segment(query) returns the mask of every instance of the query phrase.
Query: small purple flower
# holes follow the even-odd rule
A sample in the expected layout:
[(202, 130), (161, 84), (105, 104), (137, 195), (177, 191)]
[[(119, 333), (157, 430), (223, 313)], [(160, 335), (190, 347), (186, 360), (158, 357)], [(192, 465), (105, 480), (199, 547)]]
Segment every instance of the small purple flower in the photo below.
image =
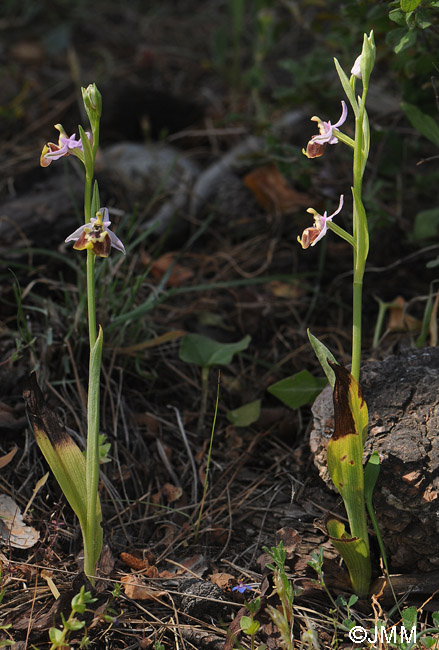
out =
[[(50, 142), (44, 146), (40, 159), (40, 165), (46, 167), (50, 165), (52, 161), (71, 154), (72, 153), (78, 155), (79, 151), (81, 156), (83, 152), (83, 147), (81, 139), (76, 140), (76, 133), (68, 137), (61, 125), (54, 125), (60, 133), (58, 144), (52, 143)], [(91, 138), (90, 132), (86, 132), (87, 138)]]
[(250, 585), (245, 584), (240, 581), (237, 585), (232, 588), (232, 591), (237, 591), (242, 594), (243, 593), (247, 590), (252, 590), (252, 586)]
[(310, 208), (306, 211), (314, 215), (314, 225), (305, 229), (301, 238), (297, 237), (298, 242), (300, 243), (303, 249), (313, 246), (326, 234), (328, 228), (327, 223), (332, 221), (333, 217), (340, 212), (343, 206), (344, 196), (341, 194), (338, 209), (328, 217), (326, 210), (323, 215), (318, 214), (314, 209)]
[(342, 113), (340, 118), (333, 126), (330, 121), (326, 122), (321, 120), (316, 116), (314, 116), (310, 119), (317, 122), (320, 134), (311, 137), (306, 149), (301, 151), (309, 158), (314, 158), (323, 155), (325, 149), (327, 144), (337, 144), (338, 142), (337, 136), (334, 134), (334, 130), (341, 126), (346, 121), (348, 110), (345, 102), (341, 100), (342, 108)]
[(90, 222), (81, 226), (66, 238), (65, 242), (75, 241), (74, 248), (77, 250), (83, 250), (88, 249), (93, 251), (98, 257), (108, 257), (112, 246), (120, 251), (125, 255), (126, 253), (124, 246), (120, 239), (109, 229), (111, 222), (108, 218), (109, 217), (108, 208), (101, 208), (96, 214), (96, 218), (91, 218)]

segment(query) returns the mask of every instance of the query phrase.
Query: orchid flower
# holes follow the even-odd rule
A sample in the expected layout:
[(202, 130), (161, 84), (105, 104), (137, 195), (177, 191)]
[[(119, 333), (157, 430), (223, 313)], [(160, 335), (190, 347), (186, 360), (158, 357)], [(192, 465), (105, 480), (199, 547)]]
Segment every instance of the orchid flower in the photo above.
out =
[(341, 194), (338, 208), (334, 213), (328, 216), (326, 210), (323, 215), (318, 214), (313, 208), (310, 208), (306, 211), (314, 215), (314, 225), (305, 229), (301, 238), (297, 237), (298, 242), (300, 243), (303, 249), (313, 246), (326, 234), (328, 227), (328, 222), (332, 222), (333, 217), (339, 213), (343, 206), (344, 196)]
[[(72, 153), (82, 159), (83, 153), (83, 147), (80, 137), (77, 141), (75, 133), (69, 137), (68, 137), (62, 126), (58, 124), (54, 126), (60, 133), (58, 144), (52, 143), (50, 142), (44, 146), (40, 159), (40, 164), (42, 167), (46, 167), (50, 165), (52, 161), (71, 154)], [(90, 132), (85, 133), (90, 140), (91, 137)]]
[(108, 208), (101, 208), (96, 214), (96, 218), (91, 218), (91, 221), (81, 226), (66, 238), (65, 242), (75, 241), (74, 248), (77, 250), (83, 250), (87, 249), (91, 250), (99, 257), (108, 257), (112, 246), (126, 255), (124, 246), (120, 239), (109, 229), (111, 222), (108, 218), (109, 217)]
[(323, 155), (325, 149), (327, 144), (338, 144), (338, 139), (334, 131), (346, 121), (348, 110), (345, 102), (341, 100), (342, 108), (342, 113), (340, 118), (333, 126), (330, 121), (326, 122), (314, 115), (310, 120), (318, 122), (319, 134), (312, 137), (307, 146), (306, 150), (302, 149), (302, 153), (309, 158), (314, 158)]

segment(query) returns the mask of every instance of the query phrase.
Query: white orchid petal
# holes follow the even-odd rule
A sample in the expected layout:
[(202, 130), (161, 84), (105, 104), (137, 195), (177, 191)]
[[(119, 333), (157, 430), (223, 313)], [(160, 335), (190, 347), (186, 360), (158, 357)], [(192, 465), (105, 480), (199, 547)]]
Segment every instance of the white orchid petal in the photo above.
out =
[(84, 224), (77, 229), (65, 239), (65, 243), (72, 241), (77, 241), (85, 229), (88, 224)]

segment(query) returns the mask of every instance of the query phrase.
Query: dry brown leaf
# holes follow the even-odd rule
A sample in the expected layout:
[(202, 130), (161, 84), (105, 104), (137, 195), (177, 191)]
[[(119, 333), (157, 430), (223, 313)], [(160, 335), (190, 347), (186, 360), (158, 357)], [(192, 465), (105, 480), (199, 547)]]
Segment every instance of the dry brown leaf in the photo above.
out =
[(15, 454), (18, 448), (16, 445), (10, 452), (1, 457), (0, 458), (0, 469), (4, 467), (11, 461)]
[(180, 486), (175, 486), (170, 483), (165, 483), (158, 492), (151, 496), (152, 503), (157, 504), (159, 503), (162, 496), (165, 498), (168, 503), (172, 503), (178, 500), (182, 497), (183, 491)]
[[(178, 253), (168, 252), (156, 260), (152, 261), (148, 255), (144, 254), (141, 261), (145, 264), (151, 264), (150, 269), (150, 273), (153, 278), (160, 281), (173, 262), (177, 254)], [(192, 278), (194, 274), (192, 270), (177, 263), (173, 267), (168, 278), (167, 283), (169, 287), (178, 287), (184, 285)]]
[(121, 583), (124, 589), (125, 595), (129, 598), (136, 600), (156, 600), (168, 593), (165, 591), (155, 589), (147, 585), (145, 581), (140, 576), (131, 574), (132, 575), (126, 575), (121, 578)]
[(251, 190), (259, 204), (268, 212), (283, 215), (295, 212), (304, 207), (309, 207), (312, 201), (308, 195), (298, 192), (289, 186), (287, 181), (274, 164), (270, 164), (259, 167), (248, 174), (244, 178), (244, 183), (247, 188)]
[(277, 533), (277, 544), (282, 540), (287, 556), (286, 554), (287, 559), (291, 559), (295, 554), (296, 549), (298, 545), (302, 540), (300, 535), (295, 529), (291, 528), (281, 528)]
[(389, 308), (389, 318), (387, 328), (388, 332), (410, 331), (411, 332), (419, 330), (422, 326), (422, 322), (405, 312), (407, 303), (402, 296), (398, 296), (392, 303), (392, 304)]
[(214, 573), (209, 576), (209, 580), (219, 587), (224, 590), (230, 590), (232, 586), (236, 584), (236, 579), (230, 574), (222, 572), (217, 572), (219, 573)]
[(29, 548), (35, 545), (39, 539), (39, 532), (32, 527), (25, 524), (19, 507), (11, 497), (7, 495), (0, 495), (0, 538), (7, 544), (15, 548)]

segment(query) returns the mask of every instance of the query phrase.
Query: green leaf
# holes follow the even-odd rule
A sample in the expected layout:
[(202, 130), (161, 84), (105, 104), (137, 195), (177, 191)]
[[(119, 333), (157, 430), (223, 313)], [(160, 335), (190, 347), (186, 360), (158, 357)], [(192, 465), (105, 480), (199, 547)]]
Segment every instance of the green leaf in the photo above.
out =
[(259, 622), (255, 620), (248, 616), (241, 616), (240, 622), (241, 630), (246, 634), (251, 636), (255, 635), (258, 631), (260, 626)]
[(309, 329), (307, 331), (308, 337), (316, 355), (319, 362), (326, 376), (331, 387), (334, 388), (335, 380), (335, 374), (328, 362), (337, 363), (334, 357), (327, 347), (312, 334)]
[(439, 225), (439, 209), (438, 207), (422, 211), (416, 214), (412, 236), (417, 241), (421, 241), (427, 239), (432, 239), (437, 237)]
[(331, 519), (327, 521), (327, 527), (330, 538), (333, 545), (343, 558), (345, 562), (349, 572), (354, 592), (359, 596), (365, 598), (368, 593), (371, 575), (371, 569), (368, 546), (366, 541), (360, 538), (347, 536), (344, 524), (335, 519)]
[(439, 126), (433, 118), (429, 115), (424, 113), (416, 106), (406, 102), (402, 102), (401, 107), (410, 122), (415, 129), (425, 137), (429, 139), (435, 146), (439, 147)]
[(394, 9), (389, 12), (389, 19), (394, 22), (403, 27), (406, 25), (406, 19), (404, 15), (400, 9)]
[(49, 637), (50, 641), (54, 644), (58, 644), (64, 641), (63, 635), (63, 631), (53, 627), (49, 629)]
[(334, 58), (334, 62), (339, 78), (344, 90), (347, 97), (351, 105), (353, 110), (356, 117), (359, 117), (359, 109), (355, 94), (347, 76), (336, 58)]
[(207, 367), (230, 364), (235, 353), (240, 352), (248, 348), (251, 338), (248, 334), (241, 340), (235, 343), (223, 343), (215, 341), (202, 335), (194, 334), (188, 334), (181, 339), (179, 351), (179, 356), (180, 360), (203, 367)]
[(373, 493), (380, 471), (380, 459), (378, 451), (373, 451), (367, 462), (366, 466), (364, 470), (364, 491), (365, 501), (372, 506), (372, 499)]
[(331, 537), (340, 538), (339, 542), (330, 540), (346, 561), (355, 593), (361, 596), (366, 596), (370, 579), (370, 562), (364, 494), (364, 482), (362, 460), (364, 441), (367, 434), (368, 420), (367, 408), (357, 381), (344, 367), (333, 364), (336, 380), (334, 388), (334, 432), (328, 443), (327, 452), (327, 464), (332, 481), (342, 497), (347, 513), (350, 529), (350, 536), (346, 535), (344, 525), (333, 519), (332, 528), (326, 524)]
[(84, 158), (84, 163), (86, 170), (88, 174), (92, 175), (93, 171), (94, 163), (93, 155), (91, 146), (90, 141), (81, 125), (79, 125), (79, 132), (81, 140), (83, 146)]
[(79, 447), (67, 433), (64, 428), (46, 404), (37, 382), (35, 373), (32, 373), (26, 383), (23, 395), (26, 403), (27, 411), (34, 433), (37, 442), (53, 473), (70, 505), (79, 519), (82, 527), (86, 525), (86, 498), (85, 459)]
[(394, 51), (397, 55), (404, 50), (409, 48), (415, 45), (417, 37), (415, 30), (410, 30), (402, 36), (398, 44), (394, 47)]
[(290, 408), (295, 409), (312, 402), (326, 385), (328, 381), (323, 377), (314, 377), (308, 370), (303, 370), (290, 377), (283, 379), (268, 387), (268, 392), (276, 397)]
[(416, 625), (417, 619), (417, 608), (414, 606), (413, 606), (403, 609), (402, 614), (402, 624), (406, 629), (410, 629)]
[(241, 427), (245, 427), (251, 425), (259, 419), (261, 408), (261, 400), (255, 400), (236, 409), (228, 411), (226, 415), (229, 421), (236, 426)]
[(401, 10), (405, 12), (408, 12), (413, 11), (417, 8), (421, 1), (422, 0), (401, 0)]

